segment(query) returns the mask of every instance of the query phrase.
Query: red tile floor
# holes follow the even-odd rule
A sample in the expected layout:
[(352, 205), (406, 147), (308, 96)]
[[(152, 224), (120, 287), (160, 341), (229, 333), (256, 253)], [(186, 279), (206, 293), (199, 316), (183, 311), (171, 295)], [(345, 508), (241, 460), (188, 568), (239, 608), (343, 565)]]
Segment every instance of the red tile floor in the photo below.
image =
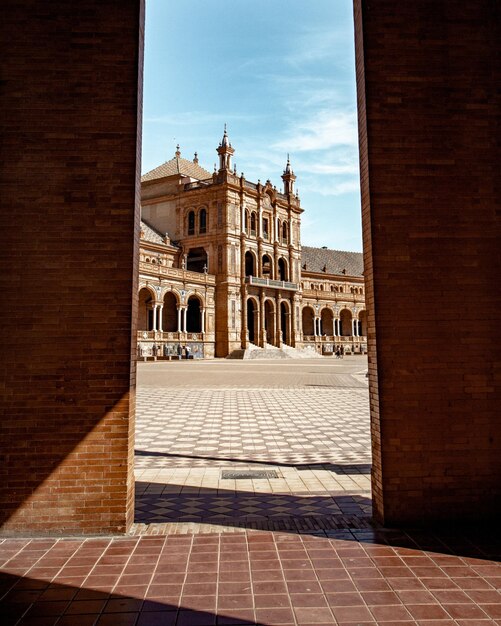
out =
[(485, 533), (439, 535), (416, 532), (347, 529), (309, 534), (240, 530), (231, 533), (77, 539), (4, 539), (0, 544), (1, 577), (0, 582), (0, 623), (4, 626), (27, 624), (42, 626), (141, 626), (288, 625), (292, 626), (400, 624), (431, 626), (501, 624), (501, 566), (497, 560), (501, 551), (499, 536)]

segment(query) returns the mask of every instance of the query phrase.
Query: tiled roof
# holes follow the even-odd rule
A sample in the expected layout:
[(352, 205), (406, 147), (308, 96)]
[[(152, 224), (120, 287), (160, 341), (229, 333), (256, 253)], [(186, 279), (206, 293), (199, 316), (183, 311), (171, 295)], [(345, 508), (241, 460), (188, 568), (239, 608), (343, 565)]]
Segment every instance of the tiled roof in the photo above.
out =
[(141, 231), (143, 235), (142, 239), (149, 242), (162, 244), (165, 243), (164, 237), (157, 231), (149, 225), (143, 220), (141, 220)]
[(141, 177), (141, 181), (144, 182), (162, 178), (167, 176), (178, 175), (187, 176), (199, 180), (210, 179), (212, 175), (206, 170), (196, 163), (183, 158), (176, 156), (175, 157), (154, 169), (148, 172)]
[[(363, 253), (342, 251), (320, 248), (302, 246), (302, 266), (305, 271), (321, 273), (324, 272), (324, 266), (326, 274), (343, 274), (350, 276), (363, 277)], [(306, 263), (306, 268), (303, 267)]]

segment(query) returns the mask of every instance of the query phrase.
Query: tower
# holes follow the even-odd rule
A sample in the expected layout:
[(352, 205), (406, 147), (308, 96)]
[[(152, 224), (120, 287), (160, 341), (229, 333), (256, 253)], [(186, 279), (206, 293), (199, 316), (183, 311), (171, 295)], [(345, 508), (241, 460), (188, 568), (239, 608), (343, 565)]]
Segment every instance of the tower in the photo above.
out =
[(287, 164), (282, 176), (282, 180), (284, 181), (284, 195), (294, 195), (294, 184), (296, 177), (291, 167), (290, 163), (289, 154), (287, 156)]
[(231, 158), (234, 153), (234, 149), (232, 147), (227, 134), (226, 123), (224, 126), (224, 133), (223, 138), (218, 147), (217, 152), (219, 156), (219, 171), (229, 171), (231, 174)]

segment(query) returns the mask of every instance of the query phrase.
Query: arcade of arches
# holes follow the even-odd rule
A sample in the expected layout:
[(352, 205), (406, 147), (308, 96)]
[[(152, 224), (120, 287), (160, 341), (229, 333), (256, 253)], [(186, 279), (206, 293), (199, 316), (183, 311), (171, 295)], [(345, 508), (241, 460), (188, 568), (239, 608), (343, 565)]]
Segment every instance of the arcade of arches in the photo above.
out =
[(283, 194), (268, 182), (264, 185), (252, 183), (239, 176), (229, 167), (234, 150), (225, 131), (218, 153), (223, 156), (220, 170), (212, 175), (201, 167), (197, 157), (192, 161), (182, 158), (179, 145), (172, 159), (142, 177), (142, 216), (140, 250), (140, 283), (138, 319), (138, 353), (140, 357), (168, 358), (178, 354), (179, 346), (189, 345), (191, 354), (197, 357), (225, 356), (253, 344), (261, 347), (286, 345), (300, 348), (311, 346), (320, 354), (331, 355), (339, 346), (346, 353), (366, 353), (367, 332), (362, 254), (302, 246), (300, 242), (301, 206), (294, 188), (296, 177), (288, 160), (282, 176)]

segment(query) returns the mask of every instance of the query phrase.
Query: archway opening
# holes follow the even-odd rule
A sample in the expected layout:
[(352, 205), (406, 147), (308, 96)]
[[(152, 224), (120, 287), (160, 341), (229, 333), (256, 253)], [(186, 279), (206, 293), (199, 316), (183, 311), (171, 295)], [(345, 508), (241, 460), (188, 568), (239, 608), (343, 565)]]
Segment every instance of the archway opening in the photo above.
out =
[(153, 299), (150, 290), (146, 288), (142, 288), (138, 295), (138, 331), (148, 331), (153, 329)]
[(256, 330), (257, 314), (256, 303), (251, 297), (247, 301), (247, 328), (249, 341), (252, 343), (255, 343), (257, 335)]
[(343, 309), (340, 314), (340, 316), (341, 336), (352, 336), (352, 315), (351, 311), (347, 309)]
[(176, 297), (173, 292), (167, 292), (164, 298), (162, 316), (162, 327), (163, 331), (168, 332), (174, 332), (178, 330), (177, 326), (178, 322), (177, 307), (177, 301)]
[(266, 340), (268, 344), (273, 344), (275, 340), (275, 319), (274, 308), (273, 303), (269, 300), (265, 300), (264, 311), (265, 316), (264, 325), (266, 333)]
[(245, 254), (245, 275), (248, 276), (255, 276), (255, 261), (253, 253), (249, 251), (248, 250)]
[(278, 266), (279, 280), (283, 281), (287, 281), (288, 280), (287, 275), (287, 265), (286, 261), (282, 258), (280, 258), (278, 262)]
[(334, 316), (332, 310), (328, 308), (324, 308), (321, 313), (321, 322), (320, 320), (321, 330), (320, 328), (321, 335), (332, 336), (334, 335)]
[(314, 336), (314, 312), (312, 308), (307, 306), (302, 309), (302, 321), (303, 335), (310, 336)]
[(199, 298), (195, 296), (191, 296), (188, 300), (187, 317), (187, 329), (186, 329), (188, 333), (201, 333), (201, 304)]
[(262, 258), (262, 274), (263, 278), (269, 278), (269, 279), (273, 278), (272, 269), (272, 260), (270, 256), (265, 254)]
[(201, 273), (207, 270), (207, 263), (208, 259), (207, 254), (204, 248), (199, 247), (190, 249), (187, 256), (187, 260), (186, 269), (192, 271)]

